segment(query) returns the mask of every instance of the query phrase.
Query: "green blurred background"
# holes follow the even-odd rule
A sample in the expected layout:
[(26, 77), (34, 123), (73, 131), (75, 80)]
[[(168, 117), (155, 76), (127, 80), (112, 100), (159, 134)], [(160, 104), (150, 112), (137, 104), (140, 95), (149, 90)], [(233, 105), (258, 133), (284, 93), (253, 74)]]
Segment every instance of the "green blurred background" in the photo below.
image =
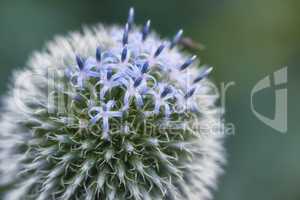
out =
[[(228, 89), (226, 100), (226, 121), (234, 124), (236, 128), (235, 135), (227, 137), (226, 144), (228, 159), (226, 173), (220, 180), (219, 189), (215, 194), (217, 200), (300, 200), (300, 194), (300, 136), (298, 131), (299, 125), (299, 100), (300, 94), (296, 87), (300, 82), (300, 0), (294, 0), (153, 0), (149, 1), (101, 0), (80, 1), (54, 0), (35, 1), (31, 0), (23, 1), (0, 0), (0, 94), (4, 95), (7, 90), (7, 84), (14, 69), (22, 68), (33, 51), (42, 49), (46, 41), (51, 39), (58, 34), (65, 34), (71, 30), (79, 30), (84, 25), (92, 25), (98, 22), (108, 24), (115, 23), (122, 24), (126, 19), (128, 8), (134, 5), (137, 15), (136, 20), (139, 24), (144, 23), (145, 19), (151, 18), (153, 27), (164, 37), (172, 36), (179, 28), (183, 28), (186, 35), (206, 46), (205, 51), (196, 51), (204, 63), (208, 63), (216, 67), (212, 77), (218, 85), (234, 81), (236, 85)], [(250, 93), (255, 84), (261, 79), (284, 66), (288, 66), (288, 130), (287, 134), (282, 134), (259, 121), (250, 110)], [(269, 89), (261, 92), (255, 100), (256, 108), (271, 119), (274, 115), (274, 89)]]

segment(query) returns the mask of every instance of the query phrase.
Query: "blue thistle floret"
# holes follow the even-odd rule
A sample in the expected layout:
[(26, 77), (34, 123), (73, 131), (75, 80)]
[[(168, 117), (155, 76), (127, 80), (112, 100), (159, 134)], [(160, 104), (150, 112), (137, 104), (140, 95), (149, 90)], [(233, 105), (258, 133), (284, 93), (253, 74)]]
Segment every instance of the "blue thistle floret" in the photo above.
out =
[[(73, 34), (69, 39), (59, 38), (48, 46), (49, 53), (37, 54), (30, 63), (31, 67), (24, 74), (32, 72), (38, 74), (41, 78), (29, 78), (25, 84), (19, 84), (20, 74), (16, 79), (16, 88), (6, 102), (8, 108), (1, 122), (2, 127), (6, 128), (7, 133), (0, 133), (1, 140), (12, 144), (0, 146), (0, 174), (3, 178), (0, 182), (0, 186), (9, 186), (4, 195), (4, 200), (33, 199), (44, 200), (48, 199), (125, 200), (183, 200), (200, 200), (211, 199), (210, 189), (216, 187), (216, 178), (222, 171), (220, 166), (224, 161), (219, 124), (219, 109), (214, 105), (217, 97), (208, 85), (212, 84), (207, 78), (212, 68), (197, 69), (197, 56), (187, 56), (176, 47), (184, 32), (180, 29), (170, 42), (159, 40), (155, 34), (150, 32), (150, 20), (141, 28), (134, 26), (134, 11), (131, 7), (127, 22), (123, 29), (118, 27), (87, 29), (83, 35)], [(209, 123), (217, 123), (213, 133), (203, 136), (198, 128)], [(17, 98), (22, 102), (27, 112), (17, 110), (11, 100)], [(16, 97), (17, 89), (21, 89), (25, 96)], [(13, 162), (12, 167), (8, 169), (3, 165), (7, 162)], [(53, 68), (55, 76), (49, 76)], [(24, 99), (27, 97), (32, 97), (35, 101)], [(19, 115), (16, 121), (14, 115)]]

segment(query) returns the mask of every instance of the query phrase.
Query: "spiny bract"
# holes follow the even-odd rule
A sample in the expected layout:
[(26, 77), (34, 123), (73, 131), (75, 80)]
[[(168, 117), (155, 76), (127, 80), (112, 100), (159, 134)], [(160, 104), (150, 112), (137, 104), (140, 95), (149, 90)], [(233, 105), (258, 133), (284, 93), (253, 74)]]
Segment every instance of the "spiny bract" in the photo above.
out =
[(110, 200), (184, 200), (200, 200), (211, 199), (210, 189), (216, 187), (217, 177), (222, 171), (220, 166), (224, 161), (220, 117), (220, 110), (214, 105), (218, 96), (212, 88), (213, 84), (206, 78), (211, 69), (207, 67), (197, 68), (198, 64), (196, 57), (184, 54), (176, 45), (180, 40), (182, 33), (181, 29), (170, 42), (161, 40), (150, 29), (150, 20), (142, 28), (134, 25), (134, 10), (130, 9), (128, 20), (124, 28), (116, 26), (108, 27), (100, 25), (93, 28), (85, 28), (83, 33), (72, 33), (67, 37), (57, 37), (54, 42), (50, 42), (44, 52), (35, 54), (25, 69), (17, 73), (10, 94), (5, 99), (6, 111), (2, 112), (0, 142), (0, 192), (4, 200), (47, 200), (51, 199)]

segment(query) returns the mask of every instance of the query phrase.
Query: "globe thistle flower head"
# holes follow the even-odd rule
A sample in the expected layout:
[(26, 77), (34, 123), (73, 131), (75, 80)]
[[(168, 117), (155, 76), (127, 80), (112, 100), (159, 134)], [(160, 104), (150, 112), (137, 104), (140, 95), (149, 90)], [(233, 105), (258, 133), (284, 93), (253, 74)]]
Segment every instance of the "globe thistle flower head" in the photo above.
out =
[[(212, 83), (207, 79), (212, 67), (197, 68), (199, 63), (196, 56), (189, 56), (177, 46), (184, 32), (180, 29), (170, 41), (161, 40), (156, 34), (150, 31), (150, 19), (142, 27), (134, 26), (134, 11), (131, 7), (126, 25), (122, 28), (116, 26), (108, 27), (100, 25), (93, 28), (86, 28), (83, 33), (73, 33), (68, 37), (59, 37), (53, 42), (49, 43), (45, 52), (35, 54), (29, 63), (29, 67), (16, 74), (15, 83), (10, 96), (6, 98), (6, 109), (0, 124), (4, 131), (0, 135), (0, 167), (1, 185), (7, 188), (4, 193), (4, 199), (11, 200), (25, 199), (83, 199), (130, 200), (153, 199), (169, 200), (173, 199), (202, 200), (211, 199), (211, 189), (216, 187), (217, 177), (222, 171), (220, 166), (224, 161), (221, 130), (219, 128), (220, 113), (215, 104), (218, 95), (211, 90)], [(198, 128), (212, 123), (218, 124), (213, 133), (203, 136)], [(15, 101), (22, 103), (22, 109), (16, 109)], [(9, 162), (11, 167), (5, 167)]]

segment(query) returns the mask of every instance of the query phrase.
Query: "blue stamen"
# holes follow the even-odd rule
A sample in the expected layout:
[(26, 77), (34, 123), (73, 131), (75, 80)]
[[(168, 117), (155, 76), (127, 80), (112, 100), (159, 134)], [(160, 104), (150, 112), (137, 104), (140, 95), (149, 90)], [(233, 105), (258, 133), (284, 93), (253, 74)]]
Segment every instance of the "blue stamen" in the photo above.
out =
[(170, 49), (173, 49), (177, 44), (180, 40), (182, 36), (183, 32), (183, 31), (181, 28), (177, 33), (172, 40), (170, 45)]
[(138, 87), (141, 83), (143, 79), (144, 78), (141, 77), (137, 78), (134, 82), (134, 87)]
[(134, 13), (134, 8), (131, 7), (129, 11), (128, 20), (127, 21), (129, 28), (128, 26), (129, 30), (131, 30), (132, 27), (134, 22), (134, 17), (135, 11)]
[(112, 69), (108, 69), (107, 72), (107, 79), (109, 80), (112, 76), (113, 74)]
[(128, 44), (128, 40), (129, 30), (129, 25), (128, 22), (125, 26), (123, 36), (123, 41), (122, 39), (123, 45), (124, 45)]
[(122, 51), (121, 56), (121, 60), (123, 63), (126, 59), (128, 50), (127, 45), (125, 45)]
[(144, 26), (142, 32), (142, 41), (145, 41), (150, 31), (151, 20), (148, 20)]
[(143, 65), (141, 69), (141, 73), (143, 73), (143, 74), (147, 72), (149, 67), (149, 63), (147, 60)]
[(200, 81), (209, 75), (209, 74), (213, 69), (213, 67), (209, 67), (211, 68), (208, 68), (202, 71), (197, 78), (195, 78), (193, 82), (194, 84)]
[(168, 95), (168, 94), (172, 92), (172, 89), (170, 87), (166, 86), (161, 94), (162, 99), (163, 98)]
[(99, 64), (101, 61), (101, 50), (99, 46), (96, 50), (96, 59)]
[(78, 55), (76, 55), (76, 61), (78, 66), (80, 70), (83, 70), (84, 68), (84, 62), (82, 58)]
[(161, 53), (165, 47), (165, 45), (163, 44), (161, 44), (156, 51), (154, 55), (154, 57), (158, 57)]
[(197, 57), (198, 56), (193, 55), (195, 56), (193, 56), (187, 60), (184, 64), (181, 65), (180, 70), (183, 70), (190, 66), (194, 61)]
[(193, 95), (195, 92), (196, 88), (193, 88), (187, 92), (184, 97), (186, 99), (190, 98), (192, 95), (193, 97)]

